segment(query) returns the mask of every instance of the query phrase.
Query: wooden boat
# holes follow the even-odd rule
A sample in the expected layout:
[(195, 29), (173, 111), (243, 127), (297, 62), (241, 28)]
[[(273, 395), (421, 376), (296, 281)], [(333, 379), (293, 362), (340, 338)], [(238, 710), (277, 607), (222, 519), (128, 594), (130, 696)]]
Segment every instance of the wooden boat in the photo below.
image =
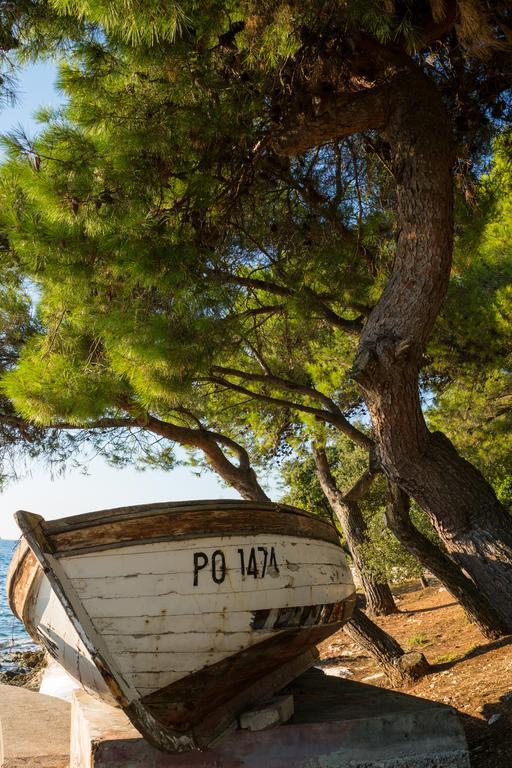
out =
[(335, 631), (350, 617), (355, 599), (353, 582), (333, 525), (296, 508), (275, 504), (220, 500), (154, 504), (107, 510), (50, 521), (22, 510), (15, 515), (23, 536), (11, 564), (7, 586), (11, 609), (22, 620), (33, 639), (41, 643), (88, 692), (114, 706), (122, 707), (136, 728), (158, 748), (168, 751), (204, 750), (232, 728), (239, 713), (284, 687), (317, 660), (316, 644)]

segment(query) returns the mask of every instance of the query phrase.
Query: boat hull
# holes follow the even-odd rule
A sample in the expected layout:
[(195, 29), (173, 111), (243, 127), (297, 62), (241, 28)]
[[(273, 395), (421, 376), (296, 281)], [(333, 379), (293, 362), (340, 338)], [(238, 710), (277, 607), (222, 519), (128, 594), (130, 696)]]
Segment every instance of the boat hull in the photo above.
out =
[(91, 693), (110, 704), (122, 706), (142, 734), (160, 748), (174, 750), (206, 748), (230, 728), (242, 710), (283, 687), (316, 660), (315, 645), (337, 629), (350, 617), (354, 600), (354, 585), (333, 527), (302, 511), (277, 505), (221, 501), (158, 505), (112, 510), (47, 523), (30, 513), (18, 513), (18, 521), (26, 537), (22, 550), (14, 556), (9, 582), (9, 601), (30, 632)]

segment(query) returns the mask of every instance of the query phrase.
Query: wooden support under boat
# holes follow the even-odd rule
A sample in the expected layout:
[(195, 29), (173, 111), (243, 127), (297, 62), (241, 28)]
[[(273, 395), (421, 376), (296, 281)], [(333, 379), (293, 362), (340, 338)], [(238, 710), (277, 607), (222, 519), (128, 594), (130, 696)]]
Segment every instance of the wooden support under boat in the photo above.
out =
[(32, 637), (39, 642), (94, 696), (124, 709), (137, 729), (156, 747), (172, 752), (208, 748), (233, 727), (242, 711), (279, 690), (312, 665), (317, 657), (316, 644), (338, 629), (351, 615), (355, 598), (353, 582), (333, 525), (296, 508), (276, 504), (220, 500), (156, 504), (107, 510), (46, 522), (40, 516), (21, 511), (15, 515), (24, 537), (14, 555), (8, 578), (8, 595), (12, 610), (24, 623)]

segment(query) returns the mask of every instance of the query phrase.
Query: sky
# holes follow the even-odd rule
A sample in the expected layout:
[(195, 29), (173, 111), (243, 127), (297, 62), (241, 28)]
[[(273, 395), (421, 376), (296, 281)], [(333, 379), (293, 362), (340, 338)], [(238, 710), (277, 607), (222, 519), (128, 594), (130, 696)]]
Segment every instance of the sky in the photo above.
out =
[[(70, 470), (62, 477), (52, 479), (47, 469), (35, 461), (29, 466), (29, 473), (10, 483), (0, 494), (0, 539), (18, 539), (19, 531), (13, 519), (13, 512), (22, 509), (39, 514), (49, 519), (119, 506), (163, 501), (214, 498), (234, 498), (238, 496), (234, 490), (224, 487), (213, 473), (204, 473), (200, 478), (185, 467), (180, 467), (172, 471), (148, 470), (141, 472), (129, 468), (112, 469), (101, 458), (96, 458), (89, 464), (86, 476), (75, 470)], [(32, 136), (37, 130), (37, 124), (33, 119), (34, 112), (42, 106), (58, 106), (62, 98), (54, 87), (56, 72), (54, 65), (46, 63), (29, 67), (18, 79), (18, 98), (16, 104), (0, 112), (0, 133), (4, 133), (20, 125)]]

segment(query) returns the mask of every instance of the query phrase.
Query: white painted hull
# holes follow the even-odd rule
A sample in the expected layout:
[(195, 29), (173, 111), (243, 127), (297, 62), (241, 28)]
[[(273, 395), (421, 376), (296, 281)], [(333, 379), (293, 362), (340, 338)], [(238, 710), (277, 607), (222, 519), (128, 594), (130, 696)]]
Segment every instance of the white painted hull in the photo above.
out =
[(74, 544), (56, 552), (54, 543), (43, 552), (44, 543), (27, 539), (40, 565), (32, 579), (29, 598), (23, 604), (22, 617), (32, 635), (43, 643), (52, 655), (86, 690), (110, 704), (137, 709), (139, 702), (180, 684), (219, 668), (229, 659), (242, 657), (254, 647), (273, 649), (274, 640), (281, 644), (288, 638), (309, 632), (312, 641), (337, 629), (343, 617), (339, 607), (353, 601), (354, 585), (342, 551), (338, 544), (312, 535), (261, 532), (248, 534), (219, 534), (182, 538), (102, 544), (77, 548)]

